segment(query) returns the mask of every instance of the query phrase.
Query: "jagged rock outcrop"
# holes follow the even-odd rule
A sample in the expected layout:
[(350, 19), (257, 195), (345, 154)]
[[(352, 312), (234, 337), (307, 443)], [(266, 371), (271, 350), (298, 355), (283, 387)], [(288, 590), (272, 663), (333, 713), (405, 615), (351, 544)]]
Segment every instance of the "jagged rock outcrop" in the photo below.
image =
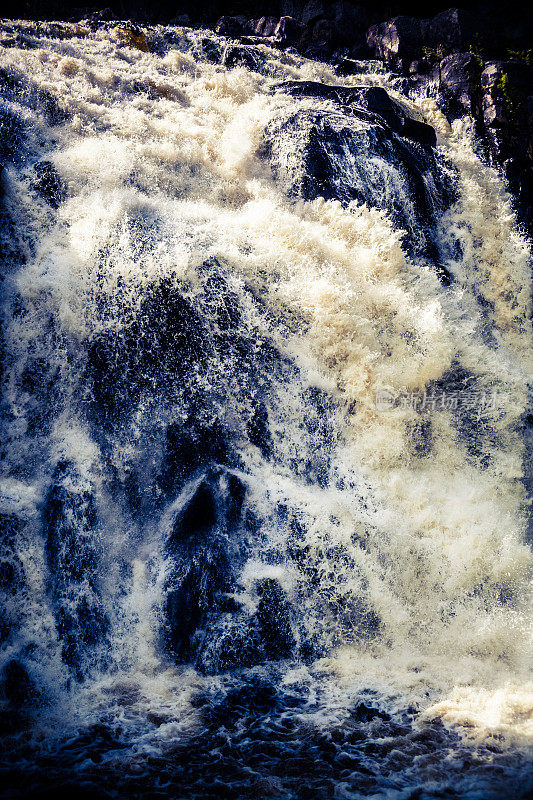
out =
[(303, 33), (303, 26), (296, 20), (292, 17), (286, 16), (282, 16), (279, 21), (274, 32), (274, 40), (280, 47), (296, 47)]
[[(277, 88), (298, 97), (318, 99), (316, 107), (305, 106), (272, 124), (267, 137), (273, 171), (288, 194), (313, 199), (320, 196), (347, 204), (354, 200), (386, 211), (397, 226), (407, 231), (405, 244), (408, 249), (434, 257), (433, 237), (436, 220), (451, 201), (452, 194), (449, 182), (436, 161), (432, 148), (436, 141), (434, 129), (420, 121), (411, 119), (383, 89), (376, 87), (333, 87), (311, 82), (287, 82)], [(324, 105), (323, 99), (333, 103)]]
[(372, 26), (367, 31), (367, 44), (372, 54), (393, 68), (406, 72), (410, 63), (426, 54), (440, 54), (440, 58), (451, 53), (467, 50), (470, 44), (474, 42), (476, 34), (474, 22), (469, 14), (460, 9), (454, 8), (442, 12), (431, 18), (423, 19), (401, 15)]
[(482, 119), (492, 158), (495, 163), (502, 165), (511, 190), (517, 199), (520, 216), (530, 230), (533, 224), (533, 67), (514, 61), (491, 61), (486, 64), (481, 76), (482, 106)]
[(430, 18), (421, 20), (421, 37), (422, 43), (426, 48), (437, 50), (441, 48), (449, 53), (467, 50), (470, 44), (474, 42), (476, 35), (480, 33), (476, 28), (475, 21), (470, 13), (460, 8), (450, 8)]

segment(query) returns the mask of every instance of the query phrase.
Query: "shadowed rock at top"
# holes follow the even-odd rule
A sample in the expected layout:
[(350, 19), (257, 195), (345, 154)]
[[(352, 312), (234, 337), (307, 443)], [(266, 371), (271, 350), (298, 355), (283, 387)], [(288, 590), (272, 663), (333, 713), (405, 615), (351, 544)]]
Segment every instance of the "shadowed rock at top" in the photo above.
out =
[(317, 100), (316, 104), (303, 103), (301, 109), (273, 122), (268, 129), (266, 150), (276, 177), (289, 195), (299, 195), (309, 200), (320, 196), (347, 204), (353, 200), (387, 211), (395, 225), (407, 231), (406, 246), (408, 250), (424, 254), (438, 262), (435, 223), (453, 199), (451, 182), (431, 146), (436, 139), (434, 130), (428, 125), (413, 119), (380, 87), (335, 87), (312, 82), (291, 81), (276, 87), (294, 96)]

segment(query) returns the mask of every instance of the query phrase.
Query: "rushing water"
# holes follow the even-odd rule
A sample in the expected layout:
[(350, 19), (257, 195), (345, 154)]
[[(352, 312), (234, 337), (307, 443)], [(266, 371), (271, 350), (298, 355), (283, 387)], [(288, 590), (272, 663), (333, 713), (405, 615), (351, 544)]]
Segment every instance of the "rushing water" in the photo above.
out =
[[(354, 76), (339, 77), (333, 68), (261, 45), (242, 48), (206, 32), (161, 27), (142, 32), (3, 22), (0, 50), (4, 381), (1, 480), (2, 796), (55, 797), (63, 789), (81, 797), (168, 798), (525, 798), (532, 795), (533, 706), (528, 479), (528, 379), (531, 369), (529, 244), (518, 229), (501, 179), (479, 157), (470, 120), (448, 122), (433, 99), (407, 99), (402, 82), (368, 61)], [(316, 85), (384, 88), (409, 118), (431, 124), (439, 137), (435, 148), (386, 129), (374, 118)]]

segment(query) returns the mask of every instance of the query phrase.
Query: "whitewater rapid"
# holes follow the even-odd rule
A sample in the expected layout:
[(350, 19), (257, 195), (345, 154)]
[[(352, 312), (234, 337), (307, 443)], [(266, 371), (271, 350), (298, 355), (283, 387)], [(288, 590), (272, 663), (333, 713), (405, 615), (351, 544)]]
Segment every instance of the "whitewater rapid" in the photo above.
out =
[[(531, 369), (531, 253), (499, 174), (482, 161), (470, 119), (449, 123), (433, 99), (408, 99), (399, 80), (376, 64), (343, 78), (330, 66), (256, 44), (257, 71), (211, 63), (209, 46), (228, 46), (206, 31), (156, 27), (134, 46), (120, 27), (94, 31), (71, 25), (18, 24), (31, 45), (1, 48), (2, 109), (21, 121), (20, 147), (5, 160), (2, 179), (11, 250), (5, 255), (3, 288), (5, 369), (1, 498), (4, 512), (23, 520), (14, 551), (25, 577), (22, 590), (8, 602), (16, 609), (16, 630), (4, 644), (3, 662), (22, 658), (43, 702), (34, 723), (38, 745), (50, 749), (57, 733), (115, 712), (127, 734), (131, 763), (199, 730), (194, 693), (221, 691), (224, 681), (205, 654), (206, 670), (174, 665), (160, 642), (168, 571), (164, 544), (192, 486), (163, 481), (168, 429), (201, 417), (204, 432), (216, 423), (232, 433), (231, 473), (246, 486), (244, 536), (231, 555), (237, 575), (236, 601), (252, 615), (258, 607), (257, 582), (269, 578), (281, 586), (291, 605), (296, 652), (314, 655), (289, 659), (276, 678), (282, 687), (305, 686), (318, 703), (307, 724), (326, 727), (345, 717), (349, 706), (371, 691), (389, 716), (414, 708), (420, 725), (441, 722), (469, 747), (492, 746), (530, 759), (533, 738), (532, 623), (529, 458), (527, 423)], [(280, 174), (293, 169), (295, 133), (283, 134), (283, 125), (296, 111), (329, 108), (328, 101), (293, 97), (277, 88), (287, 80), (384, 88), (410, 115), (435, 127), (440, 168), (453, 186), (453, 200), (432, 225), (439, 269), (395, 223), (386, 209), (292, 194)], [(83, 662), (84, 681), (78, 682), (62, 659), (50, 591), (42, 509), (59, 463), (75, 464), (64, 485), (94, 496), (99, 565), (98, 591), (107, 627), (103, 642)], [(202, 319), (230, 315), (234, 297), (245, 347), (257, 361), (245, 370), (233, 349), (228, 357), (217, 336), (200, 343), (183, 332), (184, 345), (140, 377), (145, 351), (122, 364), (122, 354), (144, 335), (161, 342), (148, 326), (162, 312), (157, 286), (174, 287)], [(412, 212), (405, 186), (375, 157), (377, 195), (390, 191), (390, 204), (402, 201), (408, 227)], [(35, 190), (34, 163), (50, 162), (63, 189), (53, 205)], [(342, 175), (360, 174), (356, 153), (340, 165)], [(296, 538), (308, 562), (303, 571), (290, 556)], [(250, 420), (260, 418), (262, 437), (250, 435)], [(120, 398), (96, 381), (105, 372)], [(5, 75), (20, 79), (26, 90), (9, 87)], [(145, 713), (165, 720), (152, 730)], [(134, 699), (113, 705), (122, 691)], [(267, 417), (253, 417), (259, 403)]]

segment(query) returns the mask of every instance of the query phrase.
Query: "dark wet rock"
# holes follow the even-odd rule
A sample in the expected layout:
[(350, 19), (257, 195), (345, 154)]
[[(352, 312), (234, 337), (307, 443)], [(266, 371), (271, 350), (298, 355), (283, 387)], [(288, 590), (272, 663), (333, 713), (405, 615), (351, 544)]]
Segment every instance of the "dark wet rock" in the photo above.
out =
[(441, 48), (449, 52), (459, 52), (463, 50), (467, 50), (469, 45), (474, 41), (475, 34), (479, 31), (471, 14), (461, 8), (450, 8), (429, 19), (421, 20), (422, 38), (425, 48), (434, 49)]
[[(49, 92), (33, 83), (29, 77), (23, 75), (14, 69), (6, 69), (0, 68), (0, 89), (6, 98), (20, 104), (25, 105), (41, 114), (48, 125), (55, 126), (64, 122), (69, 117), (68, 113), (61, 105), (58, 99)], [(17, 130), (17, 122), (10, 122), (8, 118), (4, 124), (8, 143), (14, 143), (13, 133)], [(2, 108), (0, 112), (0, 121), (6, 114), (9, 119), (10, 113)], [(14, 159), (13, 144), (9, 144), (10, 157)]]
[(214, 612), (225, 613), (236, 610), (235, 604), (228, 595), (233, 589), (234, 581), (229, 553), (233, 545), (231, 539), (239, 525), (242, 506), (246, 489), (241, 480), (235, 475), (220, 467), (211, 467), (189, 487), (190, 496), (179, 510), (172, 524), (172, 530), (165, 546), (170, 566), (167, 586), (165, 639), (168, 650), (178, 662), (194, 661), (198, 656), (205, 633), (203, 629)]
[(82, 676), (84, 662), (92, 660), (88, 652), (102, 641), (108, 626), (107, 618), (101, 602), (98, 581), (101, 569), (100, 562), (101, 549), (98, 532), (98, 523), (92, 487), (78, 475), (74, 467), (67, 462), (61, 462), (56, 469), (43, 511), (43, 532), (45, 539), (45, 548), (50, 578), (50, 593), (55, 607), (58, 633), (63, 645), (63, 658), (68, 665), (74, 668), (78, 676)]
[(106, 22), (115, 22), (119, 19), (112, 9), (108, 7), (103, 9), (97, 10), (91, 13), (81, 21), (92, 29), (96, 29)]
[(367, 703), (361, 702), (351, 711), (351, 718), (360, 722), (367, 722), (377, 718), (387, 721), (390, 721), (390, 715), (378, 708), (365, 704)]
[(280, 47), (294, 47), (298, 44), (303, 32), (303, 26), (296, 20), (292, 17), (288, 16), (283, 16), (279, 21), (274, 32), (274, 40)]
[(441, 96), (445, 103), (446, 110), (451, 117), (461, 116), (466, 113), (475, 117), (479, 115), (481, 103), (480, 80), (480, 67), (477, 59), (470, 53), (456, 53), (448, 56), (441, 61), (438, 69), (439, 87)]
[(368, 29), (366, 38), (367, 44), (374, 57), (381, 59), (389, 66), (396, 69), (406, 69), (412, 61), (421, 56), (423, 41), (421, 20), (413, 17), (403, 16), (398, 16), (390, 20), (374, 25)]
[(251, 443), (258, 447), (265, 458), (270, 458), (272, 453), (272, 441), (269, 428), (268, 413), (264, 403), (258, 400), (254, 400), (251, 407), (251, 413), (250, 418), (247, 424), (247, 432)]
[(37, 692), (34, 684), (30, 677), (26, 668), (18, 659), (10, 659), (5, 665), (2, 670), (2, 679), (0, 683), (0, 687), (7, 701), (17, 709), (28, 704), (37, 698)]
[(257, 71), (258, 65), (257, 58), (253, 48), (248, 45), (230, 45), (228, 44), (224, 50), (222, 57), (221, 63), (229, 69), (240, 67), (253, 71)]
[(482, 121), (485, 127), (491, 157), (495, 163), (501, 165), (510, 188), (516, 198), (520, 217), (531, 232), (533, 221), (533, 67), (514, 61), (493, 61), (487, 63), (481, 75), (482, 107)]
[(7, 48), (15, 47), (18, 49), (32, 49), (37, 45), (29, 37), (19, 32), (14, 32), (12, 36), (4, 34), (0, 36), (0, 46)]
[(220, 35), (231, 37), (235, 37), (240, 36), (243, 32), (243, 26), (241, 21), (237, 17), (231, 16), (221, 16), (215, 26), (215, 32)]
[[(350, 108), (351, 112), (370, 123), (377, 121), (375, 115), (381, 118), (392, 131), (422, 144), (432, 146), (436, 144), (436, 135), (434, 129), (428, 125), (412, 118), (394, 101), (390, 97), (383, 88), (363, 86), (359, 87), (342, 87), (330, 86), (310, 81), (290, 81), (279, 85), (278, 89), (297, 97), (311, 97), (330, 100)], [(365, 117), (364, 111), (370, 112), (370, 116)]]
[(262, 646), (267, 658), (275, 660), (286, 658), (290, 656), (295, 646), (295, 639), (291, 628), (290, 607), (285, 594), (278, 581), (272, 578), (264, 578), (258, 582), (256, 589), (259, 598), (256, 616)]
[[(302, 109), (272, 124), (267, 134), (272, 166), (275, 174), (289, 195), (313, 199), (320, 196), (347, 204), (354, 201), (385, 210), (390, 216), (395, 225), (407, 231), (406, 248), (435, 258), (433, 241), (435, 222), (452, 200), (451, 187), (431, 148), (397, 135), (390, 127), (384, 115), (393, 120), (396, 112), (390, 105), (386, 93), (355, 89), (343, 89), (341, 112), (333, 108)], [(301, 95), (318, 92), (320, 97), (333, 98), (337, 89), (316, 84), (295, 84), (284, 88)], [(368, 109), (382, 106), (379, 114), (355, 104), (366, 100)], [(283, 155), (277, 151), (279, 140), (283, 140)], [(345, 110), (348, 101), (354, 101), (349, 114)], [(398, 120), (403, 129), (408, 124)]]
[(275, 36), (274, 35), (280, 20), (276, 17), (268, 16), (264, 16), (258, 19), (252, 19), (246, 22), (243, 28), (243, 33), (250, 36), (269, 37)]
[(229, 466), (235, 461), (229, 440), (229, 433), (218, 419), (208, 422), (203, 420), (200, 413), (195, 413), (194, 408), (186, 421), (169, 425), (166, 432), (166, 436), (164, 458), (161, 475), (158, 481), (166, 493), (175, 492), (182, 487), (184, 482), (189, 479), (196, 470), (207, 465), (212, 462)]
[(26, 525), (25, 521), (14, 514), (0, 514), (0, 643), (6, 641), (14, 631), (18, 629), (20, 618), (20, 598), (25, 587), (25, 570), (19, 555), (19, 550)]
[(18, 541), (25, 527), (25, 522), (14, 514), (0, 514), (0, 590), (7, 594), (14, 594), (24, 581), (24, 569), (17, 552)]
[(34, 171), (36, 175), (36, 179), (32, 186), (48, 203), (53, 208), (57, 209), (65, 197), (65, 191), (60, 178), (53, 164), (49, 161), (42, 161), (34, 164)]
[[(23, 137), (23, 126), (21, 122), (14, 113), (3, 107), (0, 111), (0, 158), (1, 162), (14, 159), (16, 155), (20, 150)], [(0, 71), (0, 86), (3, 79), (2, 71)]]
[(212, 37), (203, 37), (197, 41), (195, 49), (195, 57), (201, 60), (204, 60), (214, 64), (220, 63), (223, 52), (223, 43), (217, 41)]
[(204, 322), (188, 300), (184, 299), (181, 287), (167, 278), (145, 291), (137, 313), (118, 331), (97, 335), (89, 347), (88, 360), (88, 376), (92, 385), (92, 401), (104, 422), (110, 424), (118, 422), (143, 392), (151, 392), (163, 387), (172, 386), (192, 370), (193, 365), (205, 359), (207, 339)]

